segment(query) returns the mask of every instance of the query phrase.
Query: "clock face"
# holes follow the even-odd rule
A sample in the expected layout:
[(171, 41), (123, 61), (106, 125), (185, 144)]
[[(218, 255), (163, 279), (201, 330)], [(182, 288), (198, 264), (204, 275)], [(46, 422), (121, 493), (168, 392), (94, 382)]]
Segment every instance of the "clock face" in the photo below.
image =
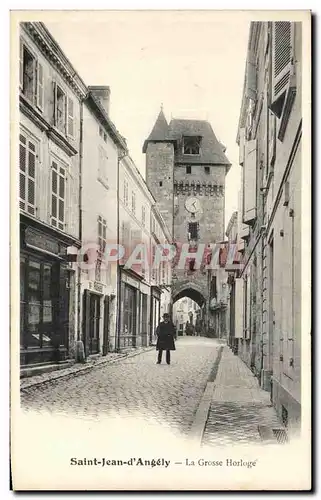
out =
[(186, 210), (190, 212), (190, 213), (194, 213), (194, 214), (201, 211), (201, 204), (199, 199), (195, 197), (190, 197), (189, 199), (188, 197), (185, 203)]

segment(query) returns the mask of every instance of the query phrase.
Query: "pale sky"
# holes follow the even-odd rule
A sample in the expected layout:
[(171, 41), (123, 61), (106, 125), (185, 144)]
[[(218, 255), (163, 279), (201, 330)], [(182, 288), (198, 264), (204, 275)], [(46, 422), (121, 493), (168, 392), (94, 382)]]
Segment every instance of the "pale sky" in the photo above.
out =
[(237, 209), (238, 192), (240, 185), (240, 171), (236, 138), (241, 102), (249, 28), (249, 19), (244, 18), (240, 13), (213, 11), (138, 11), (80, 12), (76, 13), (65, 11), (59, 22), (44, 21), (48, 28), (87, 85), (109, 85), (111, 89), (110, 117), (121, 134), (126, 137), (131, 156), (145, 177), (145, 156), (142, 152), (142, 145), (152, 128), (162, 103), (168, 122), (172, 117), (208, 119), (217, 137), (227, 147), (226, 154), (232, 164), (226, 179), (226, 201), (225, 228), (233, 211)]

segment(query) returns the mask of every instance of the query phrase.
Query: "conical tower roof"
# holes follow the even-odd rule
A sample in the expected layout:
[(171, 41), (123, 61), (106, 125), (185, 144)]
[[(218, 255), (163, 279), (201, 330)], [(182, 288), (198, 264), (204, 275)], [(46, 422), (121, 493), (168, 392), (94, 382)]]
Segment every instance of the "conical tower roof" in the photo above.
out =
[(143, 147), (143, 152), (145, 153), (147, 148), (148, 142), (167, 142), (173, 140), (169, 136), (169, 126), (163, 111), (162, 106), (153, 128), (149, 136), (145, 141)]

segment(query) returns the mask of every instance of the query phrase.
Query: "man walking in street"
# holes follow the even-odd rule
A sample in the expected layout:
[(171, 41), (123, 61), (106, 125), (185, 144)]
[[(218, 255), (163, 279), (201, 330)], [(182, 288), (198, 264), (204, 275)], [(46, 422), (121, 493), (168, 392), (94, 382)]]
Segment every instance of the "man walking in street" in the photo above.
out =
[(170, 317), (168, 313), (163, 314), (163, 321), (158, 326), (156, 332), (157, 339), (156, 350), (158, 351), (158, 355), (157, 364), (160, 364), (162, 360), (162, 356), (163, 350), (166, 350), (166, 362), (169, 366), (170, 362), (170, 350), (176, 350), (174, 341), (175, 335), (175, 328), (171, 321), (170, 322)]

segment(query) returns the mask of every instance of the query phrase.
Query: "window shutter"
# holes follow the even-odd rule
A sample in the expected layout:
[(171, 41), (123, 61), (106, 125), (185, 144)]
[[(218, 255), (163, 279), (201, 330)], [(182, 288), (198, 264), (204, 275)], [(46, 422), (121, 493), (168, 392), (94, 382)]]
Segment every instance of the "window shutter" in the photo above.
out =
[(68, 136), (73, 137), (74, 137), (74, 100), (69, 97), (68, 96), (67, 115), (67, 130)]
[(250, 99), (255, 101), (257, 97), (257, 70), (256, 65), (252, 60), (251, 54), (249, 54), (247, 62), (246, 79), (246, 96)]
[(273, 43), (272, 58), (272, 90), (271, 109), (275, 115), (279, 118), (281, 117), (286, 92), (288, 88), (291, 76), (293, 72), (293, 23), (289, 22), (274, 22), (272, 30)]
[(269, 156), (268, 158), (269, 170), (273, 168), (275, 160), (276, 150), (276, 118), (274, 114), (269, 111)]
[(33, 215), (35, 214), (35, 177), (36, 155), (35, 148), (34, 144), (28, 141), (28, 183), (27, 187), (28, 197), (27, 203), (28, 201), (27, 210), (28, 212)]
[(43, 68), (42, 64), (38, 61), (37, 62), (37, 84), (36, 101), (37, 107), (42, 110), (43, 110), (44, 100), (44, 83)]
[(58, 183), (57, 164), (54, 162), (52, 162), (52, 176), (51, 197), (51, 212), (52, 224), (56, 226), (57, 224), (58, 206), (57, 208), (58, 187)]
[(53, 82), (53, 123), (56, 127), (57, 125), (57, 86), (56, 82)]
[(245, 335), (244, 335), (246, 339), (250, 339), (251, 335), (251, 284), (250, 273), (246, 278), (246, 301), (245, 305), (246, 309), (246, 318), (245, 331)]
[(245, 128), (241, 128), (240, 131), (239, 151), (239, 164), (242, 165), (243, 165), (244, 161), (244, 157), (245, 139)]
[(20, 134), (19, 155), (19, 167), (20, 171), (19, 178), (19, 199), (20, 197), (19, 205), (21, 209), (25, 209), (26, 195), (26, 174), (27, 176), (26, 167), (26, 140), (24, 136)]
[(244, 282), (243, 278), (236, 278), (235, 281), (235, 338), (243, 338), (243, 310), (244, 304), (243, 306), (244, 294)]
[(257, 158), (256, 140), (252, 140), (245, 143), (245, 158), (243, 168), (243, 222), (247, 224), (251, 224), (256, 217), (256, 180)]
[(19, 55), (19, 85), (22, 90), (23, 90), (23, 62), (24, 46), (22, 41), (20, 38)]

